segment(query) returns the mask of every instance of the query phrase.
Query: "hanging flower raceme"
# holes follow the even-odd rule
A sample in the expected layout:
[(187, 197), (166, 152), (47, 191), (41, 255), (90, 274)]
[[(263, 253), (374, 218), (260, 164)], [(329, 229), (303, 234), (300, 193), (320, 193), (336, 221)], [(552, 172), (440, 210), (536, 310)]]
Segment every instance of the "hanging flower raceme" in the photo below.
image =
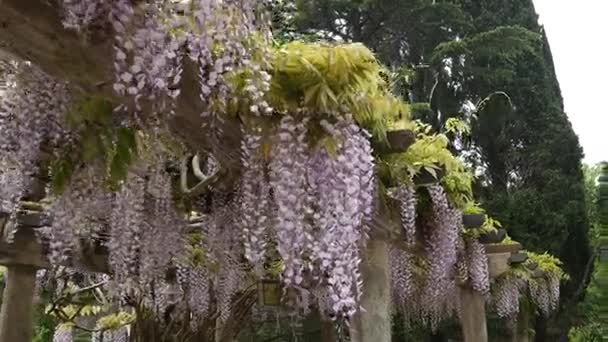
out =
[(359, 266), (361, 261), (360, 250), (367, 238), (366, 221), (371, 218), (373, 210), (374, 193), (373, 160), (367, 134), (352, 122), (352, 118), (348, 117), (333, 125), (323, 121), (322, 124), (338, 143), (335, 156), (330, 156), (326, 149), (320, 148), (310, 158), (308, 172), (308, 182), (315, 205), (313, 209), (313, 221), (318, 230), (314, 237), (313, 249), (311, 257), (319, 264), (322, 272), (328, 274), (327, 284), (333, 312), (339, 316), (351, 316), (356, 312), (359, 298), (362, 293), (362, 282), (360, 277)]
[(237, 98), (248, 106), (253, 115), (272, 115), (272, 109), (264, 98), (270, 87), (270, 28), (263, 3), (257, 0), (233, 1), (211, 0), (197, 0), (189, 2), (157, 1), (134, 3), (128, 0), (99, 1), (63, 0), (64, 23), (66, 27), (82, 30), (88, 27), (104, 27), (103, 18), (107, 19), (114, 31), (115, 43), (115, 56), (114, 60), (115, 74), (114, 90), (120, 95), (130, 98), (132, 102), (125, 104), (135, 109), (135, 114), (139, 113), (144, 101), (152, 102), (152, 107), (161, 111), (167, 109), (172, 110), (175, 98), (179, 96), (183, 57), (187, 56), (198, 65), (199, 73), (200, 98), (204, 106), (203, 117), (208, 118), (212, 114), (212, 125), (225, 112), (229, 104)]
[(409, 244), (414, 244), (416, 237), (416, 193), (414, 187), (402, 185), (397, 190), (395, 195), (400, 205), (400, 214), (403, 231), (405, 235), (405, 241)]
[(109, 255), (109, 263), (113, 271), (114, 279), (120, 290), (130, 290), (137, 289), (137, 282), (134, 281), (137, 277), (139, 273), (139, 263), (138, 252), (141, 247), (142, 231), (144, 226), (145, 210), (144, 204), (145, 190), (145, 180), (134, 174), (130, 174), (116, 195), (111, 215), (111, 235), (108, 243)]
[(261, 135), (254, 133), (249, 133), (244, 136), (241, 149), (242, 153), (241, 161), (244, 171), (241, 180), (240, 195), (241, 228), (243, 233), (245, 252), (245, 256), (254, 266), (259, 274), (263, 269), (268, 237), (268, 231), (271, 220), (269, 215), (270, 211), (269, 207), (270, 185), (266, 177), (265, 164), (262, 154), (261, 145)]
[(490, 284), (488, 260), (484, 247), (477, 239), (470, 239), (467, 243), (466, 251), (467, 253), (467, 260), (468, 276), (471, 285), (474, 290), (485, 295), (489, 294), (490, 288)]
[(161, 158), (155, 162), (155, 165), (149, 174), (146, 186), (147, 197), (144, 203), (146, 215), (144, 222), (145, 233), (141, 237), (141, 246), (139, 250), (140, 270), (139, 268), (140, 281), (143, 286), (157, 280), (162, 280), (165, 276), (165, 272), (174, 258), (183, 250), (185, 243), (183, 237), (183, 229), (185, 222), (175, 210), (172, 200), (173, 195), (170, 175), (164, 169), (165, 161)]
[[(50, 246), (50, 261), (57, 265), (68, 260), (76, 255), (80, 248), (80, 240), (98, 236), (104, 230), (112, 204), (112, 195), (104, 189), (102, 178), (95, 164), (83, 170), (73, 178), (71, 182), (64, 191), (51, 206), (52, 222), (51, 226), (42, 237), (44, 239), (48, 238)], [(77, 263), (77, 258), (71, 261)]]
[[(267, 236), (276, 235), (277, 248), (282, 260), (282, 280), (288, 290), (286, 294), (297, 296), (296, 304), (304, 310), (308, 309), (309, 293), (302, 288), (324, 286), (323, 296), (328, 302), (330, 310), (334, 317), (352, 316), (356, 311), (358, 300), (362, 292), (359, 270), (360, 250), (367, 238), (367, 223), (372, 219), (374, 195), (374, 165), (368, 135), (355, 124), (350, 117), (340, 118), (334, 125), (324, 120), (321, 124), (325, 132), (336, 143), (331, 155), (325, 146), (309, 147), (308, 142), (308, 120), (297, 120), (288, 115), (283, 117), (274, 138), (270, 157), (268, 190), (265, 178), (265, 167), (261, 153), (261, 138), (254, 133), (246, 134), (242, 145), (244, 173), (241, 188), (242, 227), (244, 232), (246, 255), (248, 259), (259, 267), (263, 262)], [(264, 203), (268, 193), (272, 193), (272, 203)]]
[(150, 101), (158, 106), (159, 111), (166, 109), (166, 101), (177, 97), (180, 92), (178, 88), (181, 77), (182, 68), (181, 64), (182, 48), (185, 43), (185, 35), (179, 35), (171, 33), (172, 29), (179, 28), (182, 22), (175, 16), (173, 3), (167, 2), (162, 6), (155, 4), (148, 4), (140, 11), (135, 12), (130, 2), (125, 0), (116, 0), (110, 12), (110, 18), (116, 34), (115, 55), (115, 64), (116, 80), (114, 84), (114, 90), (120, 95), (126, 95), (134, 99), (135, 110), (141, 110), (141, 101)]
[(512, 318), (516, 317), (520, 310), (519, 301), (521, 295), (526, 286), (524, 281), (514, 276), (504, 276), (497, 280), (493, 293), (492, 302), (493, 303), (497, 313), (502, 318)]
[(393, 302), (397, 311), (402, 313), (411, 310), (411, 306), (410, 301), (417, 291), (414, 276), (414, 257), (410, 252), (400, 249), (394, 248), (389, 251), (389, 259), (391, 282), (391, 287), (393, 299)]
[(425, 290), (426, 308), (432, 327), (436, 327), (439, 321), (449, 316), (452, 310), (456, 309), (456, 304), (447, 289), (455, 289), (454, 275), (457, 262), (457, 246), (461, 215), (458, 210), (450, 207), (445, 193), (442, 187), (438, 185), (434, 185), (427, 188), (432, 201), (433, 209), (432, 225), (428, 227), (430, 231), (426, 243), (427, 260), (429, 265), (429, 271), (427, 277), (427, 285)]
[(0, 151), (0, 211), (7, 212), (13, 212), (17, 202), (31, 183), (38, 172), (37, 163), (42, 143), (50, 153), (60, 140), (66, 136), (63, 124), (63, 118), (70, 100), (70, 96), (66, 84), (57, 82), (35, 67), (24, 64), (15, 66), (15, 71), (6, 82), (8, 86), (0, 100)]
[(558, 306), (559, 302), (560, 294), (560, 279), (561, 278), (556, 275), (552, 274), (550, 274), (547, 281), (548, 283), (550, 298), (550, 304), (551, 310), (556, 310)]
[(71, 327), (61, 327), (57, 329), (56, 329), (53, 336), (53, 342), (72, 342), (74, 339), (74, 329)]
[(180, 286), (185, 292), (186, 304), (193, 317), (191, 321), (191, 328), (196, 331), (200, 323), (208, 313), (210, 305), (211, 281), (208, 272), (204, 267), (197, 265), (198, 266), (178, 267), (177, 272), (177, 281)]
[(276, 141), (273, 146), (272, 159), (270, 166), (271, 185), (274, 193), (274, 197), (277, 207), (277, 248), (283, 262), (283, 282), (288, 286), (299, 286), (303, 280), (304, 264), (303, 255), (306, 249), (312, 247), (308, 238), (310, 227), (305, 223), (307, 205), (306, 182), (306, 164), (308, 151), (305, 139), (306, 133), (305, 123), (297, 123), (291, 116), (287, 116), (282, 119)]
[(541, 313), (545, 316), (549, 316), (551, 312), (558, 308), (557, 307), (559, 302), (560, 286), (560, 280), (558, 276), (552, 275), (548, 275), (543, 277), (529, 280), (528, 283), (531, 298), (538, 308)]
[(245, 82), (244, 93), (240, 96), (247, 96), (250, 103), (250, 110), (254, 115), (265, 114), (271, 114), (272, 110), (263, 98), (270, 86), (270, 76), (268, 72), (270, 58), (269, 41), (258, 38), (257, 31), (268, 29), (261, 25), (255, 25), (260, 9), (256, 0), (248, 0), (236, 2), (228, 1), (219, 1), (195, 0), (190, 10), (195, 22), (188, 34), (188, 46), (191, 59), (199, 64), (200, 97), (207, 109), (202, 113), (203, 117), (207, 117), (215, 112), (223, 112), (234, 93), (235, 88), (230, 82), (229, 78), (235, 76), (234, 72), (242, 72)]
[(243, 246), (241, 226), (237, 216), (239, 205), (235, 200), (236, 194), (222, 192), (214, 194), (211, 199), (212, 204), (209, 209), (209, 213), (205, 215), (202, 233), (204, 237), (201, 248), (204, 252), (206, 264), (214, 265), (217, 270), (214, 274), (209, 275), (212, 285), (210, 291), (215, 299), (217, 312), (222, 322), (226, 322), (232, 313), (231, 309), (234, 297), (245, 284), (245, 266), (241, 258), (245, 254)]
[(63, 22), (64, 27), (78, 30), (82, 30), (97, 21), (107, 16), (110, 1), (104, 0), (63, 0), (64, 17)]

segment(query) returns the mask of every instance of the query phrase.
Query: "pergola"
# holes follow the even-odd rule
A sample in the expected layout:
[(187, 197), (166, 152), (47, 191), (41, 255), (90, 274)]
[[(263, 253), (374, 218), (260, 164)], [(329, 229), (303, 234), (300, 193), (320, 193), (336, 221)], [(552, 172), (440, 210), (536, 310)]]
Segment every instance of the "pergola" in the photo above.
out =
[[(112, 54), (112, 37), (93, 36), (86, 42), (74, 32), (62, 28), (59, 7), (56, 0), (0, 0), (0, 59), (27, 60), (41, 67), (45, 72), (68, 80), (77, 91), (83, 94), (100, 94), (112, 98), (111, 80), (106, 77), (112, 74), (112, 61), (106, 57)], [(8, 266), (7, 279), (0, 316), (0, 342), (30, 342), (31, 336), (36, 270), (50, 267), (44, 248), (36, 240), (34, 230), (47, 224), (41, 205), (35, 204), (44, 198), (43, 185), (31, 190), (16, 217), (17, 230), (13, 242), (9, 243), (5, 241), (0, 243), (0, 264)], [(375, 218), (378, 227), (367, 247), (362, 267), (364, 282), (364, 294), (361, 305), (367, 310), (360, 313), (352, 327), (354, 341), (390, 341), (391, 326), (390, 289), (388, 262), (389, 246), (402, 248), (399, 237), (398, 219), (385, 213)], [(176, 115), (171, 122), (171, 129), (190, 147), (203, 153), (210, 153), (217, 157), (224, 170), (219, 181), (230, 182), (239, 174), (237, 153), (241, 138), (238, 122), (227, 121), (224, 128), (225, 138), (220, 145), (212, 144), (197, 130), (201, 125), (196, 79), (196, 73), (184, 70), (184, 89), (177, 104)], [(460, 294), (462, 303), (466, 303), (461, 319), (465, 342), (487, 342), (485, 298), (466, 284), (462, 284)], [(488, 244), (486, 249), (491, 277), (496, 278), (507, 271), (510, 263), (520, 263), (526, 260), (518, 253), (522, 248), (520, 244), (506, 245)], [(79, 267), (92, 272), (108, 272), (105, 251), (89, 250), (78, 257)], [(2, 226), (6, 226), (9, 218), (6, 213), (2, 218)], [(519, 335), (516, 341), (527, 341), (527, 335)]]

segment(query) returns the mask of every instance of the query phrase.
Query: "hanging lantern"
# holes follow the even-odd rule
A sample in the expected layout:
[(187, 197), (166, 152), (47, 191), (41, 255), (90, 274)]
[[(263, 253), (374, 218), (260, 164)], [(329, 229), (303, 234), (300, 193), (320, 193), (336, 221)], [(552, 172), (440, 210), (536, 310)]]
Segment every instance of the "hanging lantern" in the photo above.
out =
[(258, 301), (259, 305), (264, 306), (280, 306), (281, 288), (279, 280), (265, 279), (258, 282)]

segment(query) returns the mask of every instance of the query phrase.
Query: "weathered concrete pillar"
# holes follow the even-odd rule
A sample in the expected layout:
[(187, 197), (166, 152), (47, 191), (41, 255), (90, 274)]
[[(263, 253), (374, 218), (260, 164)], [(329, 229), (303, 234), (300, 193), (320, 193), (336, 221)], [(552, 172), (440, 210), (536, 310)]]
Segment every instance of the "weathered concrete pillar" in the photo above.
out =
[(378, 341), (387, 342), (391, 341), (390, 279), (388, 255), (388, 247), (385, 242), (377, 240), (372, 240), (368, 242), (367, 250), (362, 262), (361, 269), (363, 280), (363, 294), (361, 303), (364, 311), (360, 313), (358, 324), (359, 328), (357, 341), (364, 342), (373, 342)]
[(530, 316), (526, 309), (527, 308), (520, 308), (520, 311), (518, 315), (517, 322), (515, 323), (515, 327), (513, 337), (513, 342), (530, 342), (530, 331), (529, 333), (530, 327)]
[(468, 286), (460, 287), (460, 302), (462, 306), (462, 314), (460, 318), (465, 342), (487, 342), (488, 340), (485, 305), (485, 301), (483, 295)]
[(24, 228), (16, 231), (14, 241), (12, 245), (19, 255), (15, 255), (11, 262), (7, 264), (6, 281), (2, 299), (2, 304), (0, 310), (0, 342), (32, 342), (34, 302), (36, 286), (36, 273), (37, 269), (35, 260), (40, 253), (40, 247), (36, 241), (33, 229)]
[(324, 342), (333, 342), (337, 341), (337, 340), (335, 332), (335, 323), (331, 321), (321, 320), (321, 341)]
[(4, 290), (0, 315), (0, 342), (31, 342), (32, 338), (33, 324), (32, 326), (34, 303), (34, 299), (36, 279), (36, 268), (30, 266), (14, 265), (8, 267), (6, 277), (7, 282)]

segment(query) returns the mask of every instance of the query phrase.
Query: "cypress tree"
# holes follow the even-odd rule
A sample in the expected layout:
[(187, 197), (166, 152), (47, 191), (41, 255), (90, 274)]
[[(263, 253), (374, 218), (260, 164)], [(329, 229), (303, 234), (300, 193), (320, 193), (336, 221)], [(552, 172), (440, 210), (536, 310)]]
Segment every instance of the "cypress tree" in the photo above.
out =
[[(588, 234), (589, 226), (583, 176), (581, 169), (582, 149), (566, 115), (549, 45), (544, 30), (539, 24), (532, 0), (464, 0), (442, 1), (420, 0), (300, 0), (295, 23), (301, 32), (314, 33), (325, 38), (360, 41), (373, 48), (384, 63), (393, 68), (410, 70), (405, 95), (413, 102), (428, 102), (432, 111), (415, 111), (414, 115), (440, 129), (447, 118), (457, 116), (469, 122), (473, 129), (470, 139), (460, 146), (463, 156), (477, 169), (480, 176), (476, 187), (491, 215), (502, 221), (511, 236), (536, 252), (547, 251), (560, 257), (572, 280), (564, 287), (564, 301), (575, 294), (575, 289), (588, 282), (583, 273), (591, 254)], [(545, 320), (540, 318), (537, 328), (537, 341), (556, 340), (545, 335)], [(562, 336), (568, 331), (568, 325), (561, 321)], [(481, 102), (484, 106), (472, 107)]]

